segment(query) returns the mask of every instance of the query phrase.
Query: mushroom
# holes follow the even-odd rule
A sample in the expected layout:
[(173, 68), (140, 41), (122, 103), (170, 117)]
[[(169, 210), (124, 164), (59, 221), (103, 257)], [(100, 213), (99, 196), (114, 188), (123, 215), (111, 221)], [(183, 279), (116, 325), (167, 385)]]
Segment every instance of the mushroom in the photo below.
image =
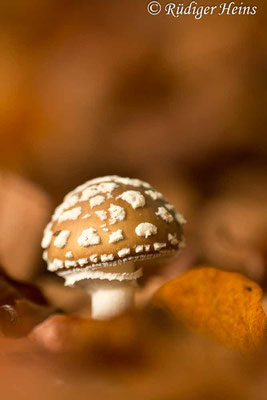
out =
[(107, 176), (93, 179), (78, 187), (67, 195), (62, 203), (55, 211), (51, 221), (45, 229), (42, 244), (44, 250), (43, 257), (47, 261), (49, 270), (64, 278), (66, 286), (80, 285), (91, 295), (92, 303), (92, 317), (96, 319), (103, 319), (112, 317), (122, 312), (133, 305), (137, 279), (142, 275), (142, 269), (135, 266), (152, 258), (173, 254), (185, 245), (181, 226), (185, 223), (184, 217), (175, 211), (174, 207), (167, 202), (163, 195), (152, 188), (149, 184), (138, 179), (123, 178), (118, 176)]

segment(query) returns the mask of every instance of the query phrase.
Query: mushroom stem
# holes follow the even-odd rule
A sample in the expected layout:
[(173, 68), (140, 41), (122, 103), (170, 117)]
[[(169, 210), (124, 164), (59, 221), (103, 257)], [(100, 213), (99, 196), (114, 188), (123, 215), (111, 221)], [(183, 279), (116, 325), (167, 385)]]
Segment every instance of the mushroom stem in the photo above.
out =
[[(91, 296), (91, 300), (92, 318), (101, 320), (102, 319), (108, 319), (124, 312), (125, 310), (134, 306), (134, 295), (136, 287), (136, 279), (123, 279), (123, 274), (129, 274), (135, 272), (134, 264), (129, 262), (130, 263), (125, 263), (115, 266), (101, 268), (97, 270), (102, 272), (104, 277), (109, 277), (109, 279), (91, 279), (84, 281), (83, 285), (84, 285)], [(110, 281), (110, 275), (112, 278)]]
[(133, 306), (134, 302), (134, 294), (135, 288), (132, 281), (122, 281), (122, 282), (115, 280), (114, 281), (98, 280), (98, 282), (95, 281), (93, 287), (90, 288), (91, 298), (92, 318), (101, 320), (110, 318), (115, 316), (123, 312), (127, 309)]

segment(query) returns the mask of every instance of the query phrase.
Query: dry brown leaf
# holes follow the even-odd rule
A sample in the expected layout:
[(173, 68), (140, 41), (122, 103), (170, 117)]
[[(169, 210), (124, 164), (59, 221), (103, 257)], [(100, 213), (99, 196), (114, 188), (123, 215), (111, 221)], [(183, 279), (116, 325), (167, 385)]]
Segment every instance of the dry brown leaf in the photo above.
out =
[(262, 290), (256, 283), (237, 273), (226, 272), (210, 267), (204, 267), (188, 271), (177, 278), (168, 282), (159, 289), (154, 296), (153, 302), (165, 307), (176, 317), (186, 325), (201, 333), (203, 333), (215, 338), (225, 345), (245, 351), (253, 349), (261, 342), (266, 333), (266, 316), (261, 305)]
[(0, 306), (8, 304), (13, 305), (15, 300), (24, 298), (32, 302), (43, 306), (48, 305), (48, 303), (41, 290), (36, 286), (30, 283), (23, 282), (13, 279), (5, 273), (4, 269), (0, 265)]
[(150, 361), (155, 355), (155, 348), (164, 352), (159, 344), (163, 342), (169, 344), (169, 339), (181, 334), (179, 329), (169, 315), (158, 309), (150, 307), (141, 311), (133, 310), (109, 320), (94, 320), (87, 318), (82, 318), (76, 315), (53, 315), (35, 327), (28, 336), (33, 343), (37, 344), (38, 348), (45, 349), (48, 353), (65, 357), (69, 360), (86, 360), (86, 366), (95, 368), (100, 367), (100, 370), (107, 367), (110, 369), (111, 364), (121, 367), (125, 365), (140, 365)]
[(0, 266), (0, 333), (5, 336), (10, 337), (20, 337), (25, 336), (38, 324), (48, 317), (54, 310), (47, 302), (41, 291), (35, 286), (31, 284), (18, 281), (11, 278), (7, 275), (5, 273)]
[[(73, 358), (81, 358), (85, 357), (88, 363), (97, 361), (100, 365), (104, 365), (112, 363), (123, 363), (123, 360), (131, 363), (141, 359), (143, 350), (142, 342), (143, 334), (141, 334), (139, 327), (139, 318), (128, 314), (106, 321), (99, 321), (83, 318), (73, 315), (57, 315), (51, 316), (42, 323), (36, 326), (30, 334), (31, 340), (52, 353), (71, 354)], [(141, 327), (145, 324), (141, 322)]]

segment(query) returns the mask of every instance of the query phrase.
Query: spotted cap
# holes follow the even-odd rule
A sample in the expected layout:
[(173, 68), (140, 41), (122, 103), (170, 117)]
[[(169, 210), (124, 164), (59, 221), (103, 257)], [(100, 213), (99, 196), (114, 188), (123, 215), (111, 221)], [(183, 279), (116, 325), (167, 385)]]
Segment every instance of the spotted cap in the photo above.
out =
[(53, 271), (62, 276), (78, 271), (91, 271), (120, 264), (126, 262), (144, 260), (178, 251), (184, 244), (182, 225), (186, 222), (183, 216), (175, 210), (173, 206), (167, 202), (163, 195), (152, 188), (149, 184), (138, 179), (124, 178), (117, 176), (106, 176), (91, 180), (80, 186), (66, 196), (63, 202), (55, 211), (51, 221), (45, 229), (42, 244), (44, 250), (43, 257), (48, 262), (48, 271)]

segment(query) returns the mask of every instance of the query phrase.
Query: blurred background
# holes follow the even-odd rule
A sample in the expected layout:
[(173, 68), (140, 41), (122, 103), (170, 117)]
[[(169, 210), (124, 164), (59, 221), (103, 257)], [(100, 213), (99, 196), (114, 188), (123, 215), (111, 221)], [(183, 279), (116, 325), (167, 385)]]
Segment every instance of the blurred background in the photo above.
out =
[[(154, 17), (147, 12), (147, 0), (1, 0), (0, 5), (0, 323), (0, 361), (2, 398), (18, 400), (31, 399), (88, 399), (95, 393), (97, 399), (202, 399), (265, 400), (267, 376), (266, 360), (267, 346), (254, 358), (246, 359), (188, 332), (182, 324), (173, 321), (165, 314), (145, 307), (157, 288), (183, 271), (201, 264), (242, 273), (259, 283), (264, 290), (263, 305), (267, 313), (267, 111), (267, 3), (247, 0), (242, 3), (259, 6), (255, 16), (206, 16), (199, 20), (189, 16), (174, 18), (161, 14)], [(185, 233), (187, 246), (179, 256), (163, 269), (157, 269), (153, 262), (138, 290), (136, 314), (99, 325), (88, 319), (80, 326), (78, 316), (88, 316), (89, 296), (80, 288), (65, 288), (61, 279), (46, 271), (46, 263), (42, 260), (40, 244), (43, 230), (55, 207), (67, 192), (89, 179), (108, 174), (135, 177), (149, 182), (166, 196), (186, 218)], [(36, 328), (39, 336), (56, 346), (52, 350), (66, 350), (65, 356), (40, 349), (26, 336)], [(159, 0), (163, 8), (166, 0)], [(213, 0), (208, 5), (220, 3)]]
[[(264, 285), (267, 256), (267, 170), (266, 99), (267, 95), (266, 4), (261, 4), (255, 16), (207, 16), (197, 21), (191, 16), (184, 16), (177, 19), (164, 15), (152, 16), (148, 14), (145, 1), (115, 0), (106, 1), (62, 0), (29, 0), (23, 1), (0, 2), (0, 138), (1, 142), (0, 257), (3, 268), (14, 278), (25, 280), (39, 279), (46, 266), (41, 260), (40, 243), (43, 228), (50, 217), (53, 208), (69, 190), (91, 178), (108, 174), (136, 177), (148, 181), (165, 195), (189, 221), (186, 227), (187, 248), (175, 264), (175, 272), (200, 263), (207, 263), (224, 269), (240, 271)], [(42, 286), (50, 285), (42, 278)]]

